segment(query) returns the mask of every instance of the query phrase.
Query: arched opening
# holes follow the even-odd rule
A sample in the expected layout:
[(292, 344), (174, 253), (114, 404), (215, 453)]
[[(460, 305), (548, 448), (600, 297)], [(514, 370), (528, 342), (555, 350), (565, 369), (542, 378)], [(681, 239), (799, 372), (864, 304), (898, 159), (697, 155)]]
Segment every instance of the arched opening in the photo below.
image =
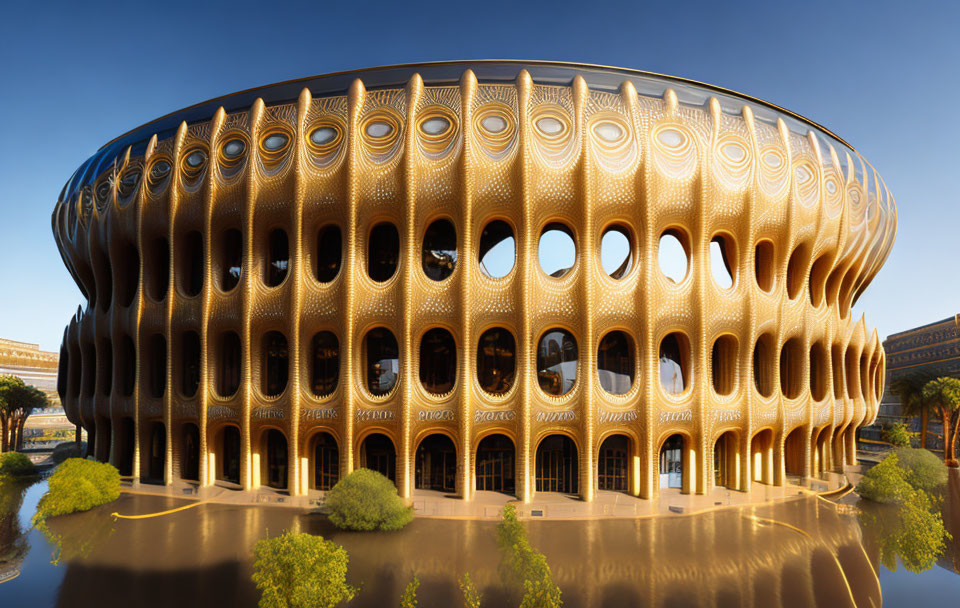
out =
[(274, 429), (267, 429), (262, 445), (265, 450), (265, 459), (266, 465), (261, 483), (270, 487), (278, 489), (286, 489), (288, 482), (288, 453), (286, 436), (281, 431)]
[(597, 360), (598, 377), (602, 388), (610, 394), (619, 395), (625, 394), (632, 388), (635, 374), (634, 347), (633, 342), (629, 335), (622, 331), (612, 331), (603, 336), (598, 347)]
[(769, 429), (765, 429), (756, 433), (751, 440), (751, 455), (752, 477), (753, 481), (769, 484), (773, 484), (774, 480), (773, 470), (774, 464), (774, 438), (773, 431)]
[(369, 469), (380, 473), (395, 483), (396, 475), (396, 453), (394, 445), (389, 437), (380, 433), (374, 433), (367, 436), (363, 441), (360, 453), (361, 467)]
[(340, 466), (338, 445), (332, 435), (323, 431), (316, 435), (312, 441), (313, 445), (313, 488), (324, 492), (331, 489), (338, 483)]
[(675, 434), (668, 437), (661, 446), (659, 453), (659, 488), (683, 488), (683, 476), (686, 465), (686, 441), (683, 435)]
[(684, 232), (678, 229), (669, 229), (662, 234), (659, 241), (658, 254), (658, 264), (661, 271), (666, 278), (674, 283), (681, 283), (687, 275), (689, 264), (689, 242)]
[(832, 375), (834, 398), (839, 399), (843, 398), (844, 384), (843, 355), (843, 347), (838, 344), (834, 344), (831, 349), (831, 353)]
[(424, 273), (431, 279), (437, 281), (443, 280), (452, 274), (456, 265), (458, 255), (456, 230), (452, 222), (446, 219), (439, 219), (429, 225), (424, 236), (422, 244), (422, 265)]
[(857, 367), (856, 354), (853, 347), (848, 347), (845, 354), (846, 386), (848, 398), (853, 399), (859, 396), (858, 391), (859, 387), (859, 383), (857, 379)]
[(732, 287), (735, 281), (736, 259), (736, 246), (731, 236), (724, 234), (716, 234), (710, 242), (710, 253), (711, 271), (715, 284), (722, 289), (728, 289)]
[(109, 397), (112, 391), (113, 367), (113, 355), (112, 344), (107, 340), (102, 340), (97, 347), (97, 354), (99, 358), (98, 365), (98, 385), (102, 396)]
[(810, 255), (810, 246), (804, 243), (797, 246), (792, 253), (788, 262), (786, 282), (787, 282), (787, 290), (789, 299), (793, 300), (798, 296), (805, 282), (807, 267)]
[(121, 359), (119, 362), (121, 369), (120, 373), (121, 389), (123, 397), (129, 397), (133, 395), (136, 385), (136, 351), (134, 343), (130, 336), (124, 335), (121, 339)]
[(690, 344), (686, 336), (678, 332), (667, 334), (661, 341), (659, 348), (659, 376), (662, 389), (668, 394), (682, 394), (691, 383), (690, 372)]
[(805, 450), (808, 438), (806, 433), (802, 427), (798, 427), (789, 433), (784, 442), (784, 459), (785, 471), (787, 475), (800, 476), (805, 475)]
[(809, 356), (809, 384), (811, 393), (813, 400), (818, 401), (822, 400), (826, 396), (827, 384), (827, 354), (823, 344), (818, 341), (811, 345)]
[(452, 440), (444, 434), (437, 433), (426, 436), (420, 443), (416, 451), (415, 460), (415, 488), (450, 492), (454, 492), (456, 488), (456, 448)]
[(134, 420), (128, 417), (120, 418), (115, 458), (115, 464), (121, 476), (131, 476), (135, 473), (133, 467), (136, 444), (136, 429)]
[[(113, 290), (113, 271), (109, 256), (101, 249), (95, 245), (90, 248), (91, 256), (91, 260), (94, 266), (94, 271), (96, 286), (96, 301), (99, 303), (101, 311), (105, 312), (109, 310), (112, 302)], [(95, 303), (91, 303), (92, 309)]]
[(240, 481), (241, 457), (241, 433), (238, 427), (230, 425), (223, 427), (217, 443), (219, 462), (217, 469), (217, 479), (239, 485)]
[(739, 445), (738, 436), (735, 431), (726, 431), (715, 441), (713, 458), (714, 476), (714, 486), (719, 487), (726, 487), (733, 490), (740, 490), (739, 455)]
[(66, 345), (66, 338), (59, 351), (59, 356), (57, 378), (57, 384), (56, 389), (61, 402), (65, 401), (68, 395), (68, 379), (73, 376), (70, 371), (69, 358), (69, 351)]
[(221, 288), (224, 292), (228, 292), (238, 285), (242, 274), (243, 252), (243, 238), (240, 230), (234, 229), (229, 229), (224, 232), (222, 237)]
[(150, 425), (148, 462), (147, 463), (147, 475), (149, 480), (156, 483), (163, 483), (164, 479), (166, 451), (166, 435), (164, 423), (157, 421), (153, 421)]
[(217, 391), (221, 397), (231, 397), (238, 391), (241, 378), (241, 344), (239, 336), (235, 332), (227, 331), (220, 336), (216, 379)]
[(789, 399), (796, 399), (802, 391), (802, 384), (803, 360), (801, 342), (799, 338), (791, 338), (782, 346), (780, 356), (780, 381), (782, 394)]
[(102, 417), (96, 419), (97, 442), (95, 446), (96, 459), (101, 462), (108, 462), (111, 454), (111, 444), (113, 439), (112, 428), (112, 424), (109, 418)]
[(870, 375), (868, 369), (868, 361), (866, 353), (862, 352), (860, 359), (859, 375), (860, 385), (860, 394), (865, 400), (871, 393), (869, 385)]
[(833, 261), (832, 257), (827, 254), (822, 254), (814, 263), (811, 268), (809, 279), (809, 295), (811, 303), (814, 307), (818, 307), (822, 304), (824, 300), (827, 279)]
[(476, 455), (475, 475), (476, 479), (476, 490), (497, 492), (511, 495), (515, 494), (515, 450), (514, 445), (510, 438), (501, 434), (492, 434), (482, 439), (478, 445)]
[(269, 287), (279, 286), (284, 280), (287, 274), (289, 262), (289, 246), (287, 234), (283, 229), (277, 228), (270, 231), (268, 235), (267, 250), (268, 255), (265, 260), (264, 277), (265, 284)]
[(82, 380), (83, 392), (86, 397), (93, 397), (95, 393), (97, 360), (96, 357), (96, 348), (93, 343), (85, 343), (82, 348)]
[(515, 339), (512, 333), (503, 327), (494, 327), (483, 332), (478, 342), (477, 355), (477, 378), (482, 390), (492, 394), (503, 394), (509, 391), (513, 384), (516, 367), (516, 346)]
[(598, 468), (597, 489), (602, 490), (621, 492), (629, 492), (630, 439), (626, 435), (617, 434), (607, 437), (601, 444), (598, 457)]
[(118, 302), (123, 307), (130, 307), (139, 287), (140, 257), (136, 247), (131, 242), (125, 242), (120, 245), (120, 254), (113, 264), (116, 275), (116, 282)]
[(192, 331), (185, 331), (181, 337), (180, 378), (182, 395), (186, 398), (191, 398), (196, 394), (199, 387), (201, 362), (201, 345), (199, 333)]
[(538, 244), (538, 259), (541, 270), (550, 277), (560, 278), (568, 274), (573, 268), (576, 263), (577, 251), (572, 229), (563, 223), (553, 222), (543, 227)]
[(829, 435), (830, 437), (829, 427), (825, 427), (815, 434), (815, 438), (814, 448), (812, 456), (812, 464), (811, 469), (813, 474), (819, 476), (825, 474), (829, 469), (830, 456), (829, 445)]
[(634, 257), (631, 244), (632, 240), (630, 231), (627, 227), (620, 225), (614, 225), (607, 228), (601, 236), (600, 249), (600, 259), (602, 268), (607, 275), (616, 280), (621, 279), (629, 274), (633, 267)]
[(511, 226), (502, 220), (495, 220), (488, 223), (482, 230), (479, 242), (478, 253), (478, 260), (481, 271), (491, 278), (501, 278), (507, 276), (515, 266), (516, 252), (516, 244)]
[(316, 396), (326, 396), (332, 394), (338, 385), (339, 371), (339, 344), (337, 336), (331, 331), (321, 331), (314, 335), (312, 342), (311, 391)]
[(386, 395), (392, 390), (398, 381), (399, 367), (399, 348), (395, 337), (391, 331), (383, 327), (370, 330), (366, 335), (364, 342), (367, 389), (375, 396)]
[(149, 354), (148, 365), (148, 384), (151, 397), (159, 399), (163, 397), (166, 385), (167, 357), (166, 348), (166, 340), (164, 336), (160, 334), (152, 334), (148, 341), (148, 350)]
[(289, 363), (288, 347), (286, 338), (280, 332), (270, 331), (265, 334), (262, 340), (261, 350), (263, 358), (261, 372), (261, 389), (264, 395), (271, 397), (277, 397), (283, 393), (288, 383)]
[(725, 334), (715, 340), (712, 347), (711, 362), (711, 373), (713, 390), (719, 395), (726, 396), (732, 394), (736, 387), (737, 381), (738, 341), (733, 335)]
[(578, 350), (576, 340), (570, 332), (560, 329), (551, 329), (542, 335), (538, 344), (537, 355), (538, 383), (541, 389), (549, 395), (563, 395), (570, 391), (576, 383), (578, 368)]
[(756, 243), (755, 252), (755, 274), (758, 287), (765, 292), (771, 292), (774, 286), (775, 268), (775, 259), (774, 246), (772, 242), (768, 240), (762, 240)]
[(772, 396), (774, 389), (774, 359), (773, 336), (770, 334), (763, 334), (758, 339), (755, 345), (753, 356), (753, 374), (755, 386), (760, 395), (764, 397), (768, 397)]
[(181, 465), (181, 478), (187, 480), (200, 481), (200, 434), (197, 425), (190, 423), (183, 424), (182, 438)]
[(169, 255), (169, 244), (166, 238), (158, 237), (149, 242), (145, 250), (144, 277), (148, 296), (153, 300), (159, 302), (165, 298), (169, 284)]
[(536, 492), (557, 492), (571, 494), (576, 494), (579, 490), (578, 454), (576, 445), (571, 438), (565, 435), (555, 434), (546, 437), (540, 441), (536, 453)]
[(400, 238), (397, 228), (391, 223), (379, 223), (372, 228), (369, 236), (367, 257), (368, 267), (368, 273), (371, 279), (377, 282), (385, 282), (395, 275), (399, 261), (400, 249)]
[(342, 236), (340, 228), (335, 225), (328, 225), (320, 228), (317, 235), (317, 240), (315, 266), (315, 275), (317, 280), (322, 283), (327, 283), (333, 281), (339, 273), (342, 261)]
[(204, 260), (203, 241), (201, 234), (197, 231), (190, 231), (181, 237), (180, 244), (177, 248), (177, 275), (180, 280), (180, 290), (185, 297), (193, 297), (198, 295), (202, 289), (203, 285)]
[(440, 395), (447, 394), (452, 390), (456, 381), (457, 365), (456, 345), (450, 332), (442, 328), (434, 328), (426, 332), (421, 339), (419, 353), (419, 376), (421, 384), (428, 393)]

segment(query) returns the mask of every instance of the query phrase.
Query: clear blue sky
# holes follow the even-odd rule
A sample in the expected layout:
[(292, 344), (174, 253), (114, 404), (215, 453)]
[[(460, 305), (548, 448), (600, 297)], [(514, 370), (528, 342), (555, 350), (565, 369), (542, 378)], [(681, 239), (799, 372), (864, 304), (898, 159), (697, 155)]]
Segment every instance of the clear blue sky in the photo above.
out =
[(794, 110), (831, 128), (855, 146), (881, 172), (899, 204), (899, 233), (892, 256), (856, 308), (882, 336), (960, 312), (960, 198), (954, 177), (960, 170), (960, 5), (950, 2), (756, 2), (623, 2), (493, 2), (416, 4), (400, 2), (230, 2), (216, 8), (205, 2), (49, 3), (35, 0), (6, 4), (0, 24), (0, 110), (5, 126), (0, 141), (0, 252), (0, 337), (41, 343), (44, 349), (57, 350), (64, 327), (82, 299), (60, 259), (50, 231), (50, 213), (62, 187), (75, 168), (104, 142), (151, 119), (202, 100), (254, 86), (328, 72), (376, 65), (435, 60), (498, 58), (565, 60), (622, 66), (687, 77), (742, 91)]

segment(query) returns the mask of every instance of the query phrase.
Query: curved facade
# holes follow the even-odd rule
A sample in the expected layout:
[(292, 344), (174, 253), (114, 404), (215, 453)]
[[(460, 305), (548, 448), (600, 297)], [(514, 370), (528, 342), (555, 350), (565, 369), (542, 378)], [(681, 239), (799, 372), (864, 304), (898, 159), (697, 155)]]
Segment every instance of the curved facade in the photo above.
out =
[(811, 475), (855, 461), (854, 430), (875, 419), (886, 364), (880, 340), (849, 310), (888, 256), (897, 227), (895, 203), (880, 177), (852, 148), (821, 127), (783, 109), (707, 85), (627, 70), (549, 63), (481, 62), (390, 67), (317, 77), (234, 94), (163, 117), (108, 143), (72, 176), (53, 212), (53, 230), (66, 265), (88, 300), (64, 331), (60, 387), (67, 414), (89, 432), (95, 455), (142, 479), (280, 487), (297, 496), (328, 487), (352, 469), (367, 465), (393, 477), (404, 497), (420, 486), (472, 497), (475, 490), (503, 491), (529, 502), (539, 490), (575, 493), (590, 501), (600, 488), (652, 498), (662, 486), (702, 493), (719, 484), (746, 491), (754, 481), (782, 484), (786, 475)]

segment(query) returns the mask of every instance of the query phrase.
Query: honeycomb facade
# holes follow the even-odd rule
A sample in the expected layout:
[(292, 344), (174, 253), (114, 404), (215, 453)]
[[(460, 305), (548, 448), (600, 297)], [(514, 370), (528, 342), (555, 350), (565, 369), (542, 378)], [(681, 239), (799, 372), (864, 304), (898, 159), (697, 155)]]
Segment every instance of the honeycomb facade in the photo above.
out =
[[(854, 431), (875, 419), (886, 363), (879, 339), (850, 309), (887, 258), (895, 236), (896, 207), (881, 178), (855, 151), (824, 128), (774, 106), (707, 85), (629, 70), (549, 63), (477, 62), (376, 68), (262, 87), (200, 104), (151, 122), (102, 147), (67, 183), (52, 215), (53, 231), (65, 263), (87, 300), (63, 333), (60, 393), (69, 417), (89, 432), (92, 453), (138, 479), (282, 487), (295, 496), (327, 488), (359, 465), (380, 470), (395, 480), (403, 497), (420, 488), (454, 492), (469, 500), (476, 490), (503, 491), (529, 502), (539, 490), (574, 493), (589, 501), (602, 489), (651, 498), (664, 486), (703, 494), (718, 484), (745, 491), (755, 482), (782, 484), (787, 475), (811, 475), (855, 462)], [(671, 280), (660, 262), (667, 239), (679, 243), (684, 271)], [(562, 256), (540, 245), (556, 233), (571, 243), (571, 263), (547, 269)], [(613, 232), (627, 245), (621, 265), (609, 269), (605, 239)], [(723, 286), (712, 275), (718, 254), (731, 280)], [(500, 272), (491, 271), (493, 253), (506, 260)]]

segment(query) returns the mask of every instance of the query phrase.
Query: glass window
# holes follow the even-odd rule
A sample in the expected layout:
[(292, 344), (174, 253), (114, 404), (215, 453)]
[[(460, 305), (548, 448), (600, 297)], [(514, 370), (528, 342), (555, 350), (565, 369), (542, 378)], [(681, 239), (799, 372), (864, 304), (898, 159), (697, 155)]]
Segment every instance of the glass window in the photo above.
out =
[(516, 245), (512, 229), (509, 224), (501, 220), (494, 220), (486, 225), (481, 234), (478, 252), (478, 258), (481, 271), (491, 278), (501, 278), (507, 276), (514, 266), (516, 257)]
[(333, 281), (339, 271), (342, 259), (342, 238), (340, 228), (334, 225), (323, 226), (319, 231), (317, 236), (316, 269), (316, 279), (323, 283)]
[(452, 274), (457, 261), (457, 237), (455, 228), (449, 220), (441, 219), (430, 224), (425, 234), (422, 249), (422, 265), (425, 273), (431, 280), (440, 281)]
[(559, 329), (548, 330), (541, 338), (538, 347), (537, 355), (538, 375), (539, 385), (544, 392), (551, 395), (563, 395), (573, 388), (577, 378), (578, 358), (578, 352), (576, 340), (569, 332)]
[(223, 251), (221, 284), (223, 291), (231, 291), (239, 282), (242, 270), (243, 251), (242, 234), (239, 230), (233, 229), (228, 229), (223, 236)]
[(199, 336), (196, 332), (188, 331), (183, 334), (181, 348), (182, 348), (181, 359), (181, 390), (184, 396), (189, 398), (194, 396), (198, 390), (200, 379), (201, 345)]
[(598, 374), (601, 386), (606, 392), (617, 395), (627, 393), (633, 385), (635, 369), (633, 343), (629, 336), (621, 331), (611, 331), (603, 337), (598, 348), (597, 361)]
[(399, 348), (394, 334), (385, 328), (376, 328), (367, 333), (365, 340), (367, 383), (368, 390), (374, 395), (384, 395), (390, 392), (397, 383), (399, 371)]
[(312, 342), (313, 361), (311, 372), (311, 388), (313, 393), (318, 396), (330, 395), (335, 389), (338, 383), (339, 371), (339, 344), (336, 335), (328, 331), (321, 331), (314, 336)]
[(193, 297), (199, 294), (203, 287), (204, 257), (203, 239), (200, 233), (196, 231), (190, 231), (183, 238), (182, 245), (177, 252), (178, 254), (181, 283), (181, 289), (186, 297)]
[(628, 275), (633, 265), (633, 255), (630, 236), (628, 229), (622, 226), (612, 226), (602, 233), (601, 242), (601, 265), (603, 269), (611, 278), (620, 279)]
[(479, 339), (477, 354), (477, 376), (480, 386), (486, 391), (493, 394), (502, 394), (508, 392), (513, 384), (516, 367), (516, 347), (514, 335), (504, 328), (491, 328), (484, 332)]
[(447, 330), (440, 328), (435, 328), (426, 332), (421, 339), (420, 348), (419, 373), (421, 383), (428, 392), (435, 394), (446, 394), (452, 390), (456, 381), (457, 360), (456, 347), (453, 337)]
[(272, 397), (278, 396), (284, 392), (288, 379), (288, 348), (286, 339), (280, 332), (272, 331), (265, 334), (262, 345), (264, 361), (261, 378), (262, 384), (262, 390), (265, 395)]
[(388, 280), (395, 274), (399, 261), (399, 234), (396, 226), (390, 223), (381, 223), (374, 226), (370, 233), (368, 247), (368, 273), (371, 279), (378, 282), (384, 282)]
[(540, 266), (544, 273), (555, 278), (563, 277), (571, 271), (576, 262), (577, 252), (572, 230), (564, 224), (558, 223), (551, 223), (544, 227), (541, 233), (538, 246), (538, 258)]
[(662, 235), (659, 242), (658, 257), (659, 266), (664, 276), (674, 283), (681, 283), (686, 276), (689, 264), (687, 250), (680, 238), (685, 236), (677, 230), (669, 230)]
[(217, 381), (217, 391), (221, 396), (226, 397), (234, 395), (239, 389), (241, 374), (241, 344), (239, 336), (233, 332), (225, 332), (220, 339), (220, 348)]
[(684, 335), (677, 333), (670, 333), (661, 342), (659, 352), (659, 372), (661, 385), (667, 394), (679, 394), (685, 390), (689, 382), (688, 374), (689, 356), (689, 344), (687, 339)]
[(289, 261), (289, 249), (287, 236), (285, 231), (281, 229), (275, 229), (270, 232), (268, 240), (268, 254), (265, 281), (268, 287), (272, 287), (280, 285), (286, 277)]

